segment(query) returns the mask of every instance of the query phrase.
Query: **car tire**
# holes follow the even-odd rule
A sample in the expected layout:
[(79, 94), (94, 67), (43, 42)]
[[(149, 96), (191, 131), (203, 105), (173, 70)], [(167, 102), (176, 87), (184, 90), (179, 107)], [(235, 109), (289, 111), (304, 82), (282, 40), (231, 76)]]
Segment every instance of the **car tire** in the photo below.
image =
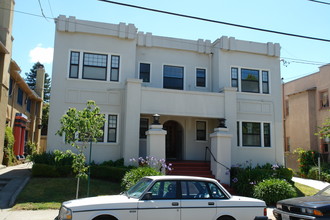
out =
[(100, 215), (102, 216), (98, 216), (94, 218), (92, 219), (94, 220), (116, 220), (118, 219), (114, 217), (109, 215)]
[(234, 220), (236, 219), (230, 216), (221, 216), (221, 217), (216, 220)]

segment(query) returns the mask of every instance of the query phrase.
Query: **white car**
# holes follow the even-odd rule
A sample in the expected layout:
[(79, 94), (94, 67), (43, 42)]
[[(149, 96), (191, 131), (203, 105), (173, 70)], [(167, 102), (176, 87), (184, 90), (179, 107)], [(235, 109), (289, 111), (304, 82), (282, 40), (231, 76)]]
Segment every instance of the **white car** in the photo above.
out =
[(261, 200), (246, 197), (232, 196), (214, 179), (198, 177), (180, 176), (150, 176), (142, 179), (134, 186), (126, 192), (119, 195), (93, 197), (67, 201), (63, 203), (56, 218), (58, 220), (155, 220), (238, 220), (268, 219), (266, 216), (267, 211), (265, 202)]

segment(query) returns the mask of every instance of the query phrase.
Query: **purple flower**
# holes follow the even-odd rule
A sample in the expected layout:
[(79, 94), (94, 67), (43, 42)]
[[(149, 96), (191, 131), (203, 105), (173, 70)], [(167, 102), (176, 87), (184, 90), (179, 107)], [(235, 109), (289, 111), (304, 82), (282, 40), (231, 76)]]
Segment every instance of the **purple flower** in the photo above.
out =
[(238, 179), (236, 177), (231, 180), (235, 183), (239, 182), (238, 181)]

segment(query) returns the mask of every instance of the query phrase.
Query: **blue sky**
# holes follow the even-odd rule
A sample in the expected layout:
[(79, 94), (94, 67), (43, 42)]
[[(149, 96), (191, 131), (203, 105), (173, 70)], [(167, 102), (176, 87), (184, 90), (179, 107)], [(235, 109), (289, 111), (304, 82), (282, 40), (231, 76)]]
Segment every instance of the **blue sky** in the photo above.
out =
[[(118, 24), (119, 22), (132, 23), (137, 27), (139, 31), (150, 32), (156, 35), (195, 40), (200, 39), (207, 39), (213, 41), (222, 36), (231, 36), (243, 40), (261, 42), (268, 42), (281, 43), (281, 58), (290, 63), (286, 65), (281, 64), (281, 74), (286, 82), (318, 71), (319, 66), (330, 63), (330, 42), (325, 42), (298, 38), (256, 31), (235, 27), (184, 18), (120, 6), (94, 0), (16, 0), (13, 27), (14, 44), (13, 49), (13, 58), (18, 64), (22, 71), (21, 75), (24, 76), (38, 60), (45, 65), (46, 73), (52, 74), (52, 52), (54, 45), (55, 25), (54, 20), (42, 17), (41, 7), (46, 17), (58, 17), (58, 15), (74, 16), (78, 19)], [(306, 0), (205, 0), (201, 1), (191, 0), (117, 0), (119, 2), (147, 7), (205, 18), (243, 25), (321, 38), (330, 39), (330, 5), (321, 4)], [(297, 60), (311, 61), (317, 65), (297, 63)], [(322, 0), (326, 2), (330, 2), (330, 0)]]

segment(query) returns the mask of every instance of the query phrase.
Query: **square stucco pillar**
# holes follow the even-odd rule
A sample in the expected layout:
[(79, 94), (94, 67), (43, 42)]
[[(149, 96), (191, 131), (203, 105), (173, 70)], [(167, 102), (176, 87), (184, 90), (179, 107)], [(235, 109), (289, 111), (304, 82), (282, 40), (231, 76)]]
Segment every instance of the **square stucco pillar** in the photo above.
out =
[(163, 128), (163, 126), (162, 125), (158, 125), (152, 124), (149, 129), (146, 133), (147, 137), (147, 156), (152, 156), (157, 158), (158, 159), (165, 159), (165, 139), (167, 132), (161, 128)]
[(125, 106), (124, 117), (123, 119), (124, 121), (123, 133), (122, 138), (123, 138), (122, 149), (123, 158), (126, 165), (130, 164), (130, 158), (138, 158), (139, 154), (139, 126), (140, 122), (141, 96), (141, 85), (142, 81), (138, 79), (127, 79), (126, 86)]
[(232, 167), (231, 166), (231, 142), (232, 136), (227, 128), (215, 128), (213, 133), (210, 135), (211, 139), (211, 151), (219, 163), (218, 163), (211, 158), (211, 168), (212, 172), (216, 179), (220, 180), (221, 183), (230, 184), (230, 174), (228, 168)]

